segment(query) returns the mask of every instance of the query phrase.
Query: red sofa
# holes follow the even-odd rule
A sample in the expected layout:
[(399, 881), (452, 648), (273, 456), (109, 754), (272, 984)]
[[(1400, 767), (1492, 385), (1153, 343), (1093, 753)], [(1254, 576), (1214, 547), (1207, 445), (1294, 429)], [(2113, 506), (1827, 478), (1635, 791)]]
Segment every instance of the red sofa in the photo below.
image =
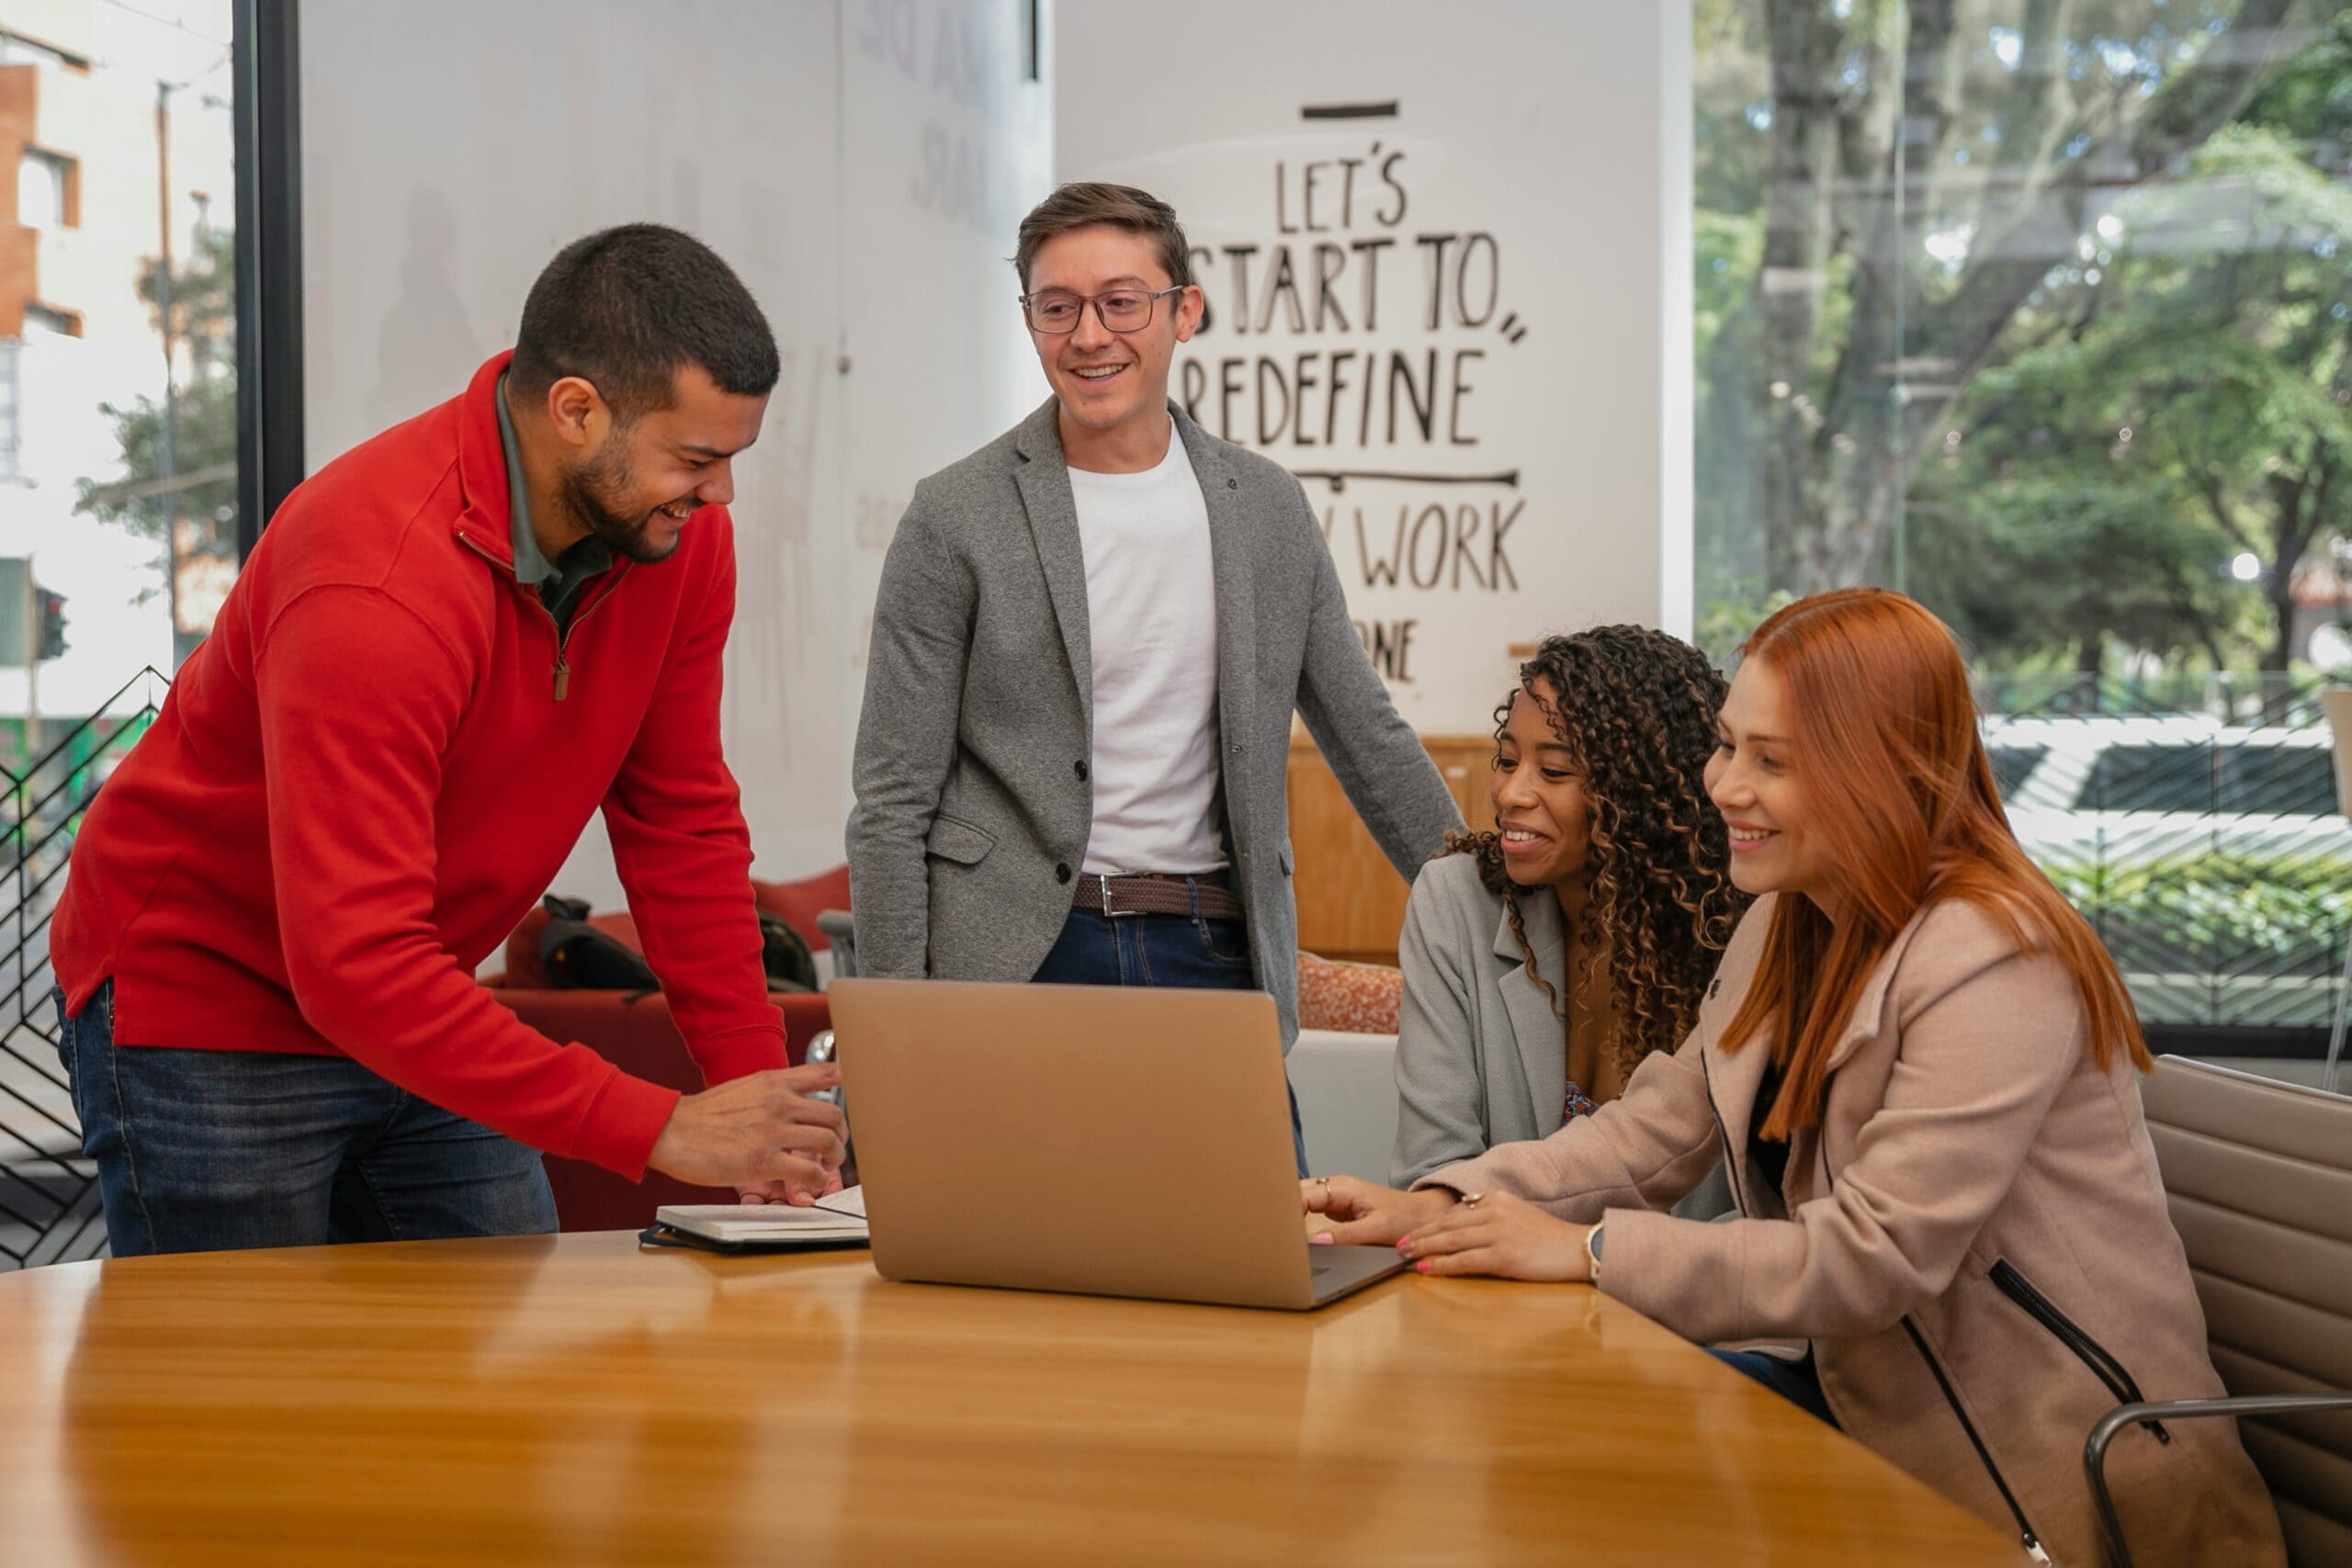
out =
[[(556, 1040), (584, 1043), (633, 1075), (691, 1093), (704, 1086), (662, 994), (549, 988), (537, 958), (537, 942), (548, 915), (536, 909), (508, 940), (506, 970), (484, 981), (493, 997), (534, 1028)], [(661, 1204), (733, 1202), (735, 1192), (691, 1185), (653, 1170), (638, 1184), (593, 1165), (551, 1156), (545, 1159), (562, 1231), (642, 1229)], [(752, 883), (756, 903), (791, 925), (818, 952), (829, 945), (815, 919), (820, 910), (848, 908), (848, 874), (845, 866), (795, 883)], [(830, 1025), (829, 1007), (822, 994), (774, 993), (785, 1017), (788, 1062), (800, 1064), (812, 1039)], [(636, 948), (635, 924), (626, 913), (594, 916), (595, 924)]]

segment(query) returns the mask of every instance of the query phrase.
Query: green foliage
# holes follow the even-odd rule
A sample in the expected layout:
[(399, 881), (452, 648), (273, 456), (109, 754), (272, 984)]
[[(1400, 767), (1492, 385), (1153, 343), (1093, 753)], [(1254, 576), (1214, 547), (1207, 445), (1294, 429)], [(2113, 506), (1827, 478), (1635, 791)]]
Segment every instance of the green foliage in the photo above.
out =
[(2352, 160), (2352, 8), (2339, 8), (2319, 37), (2296, 53), (2264, 85), (2240, 118), (2245, 123), (2271, 128), (2289, 139), (2314, 149), (2333, 148), (2332, 164), (2339, 169)]
[[(167, 424), (164, 405), (143, 396), (127, 407), (107, 404), (101, 410), (113, 425), (124, 473), (114, 480), (81, 479), (76, 509), (159, 541), (165, 541), (173, 517), (196, 519), (194, 547), (214, 553), (233, 553), (235, 537), (237, 415), (233, 372), (235, 310), (233, 235), (216, 230), (171, 280), (171, 319), (175, 339), (186, 345), (193, 379), (174, 391), (167, 430), (172, 475), (177, 479), (208, 470), (232, 470), (219, 478), (155, 493), (138, 493), (164, 478)], [(159, 265), (151, 265), (141, 283), (141, 294), (156, 310), (160, 331), (164, 281)]]
[(2056, 863), (2042, 867), (2062, 893), (2098, 928), (2120, 964), (2127, 969), (2193, 972), (2223, 969), (2250, 974), (2332, 974), (2352, 916), (2352, 853), (2289, 858), (2215, 852), (2185, 854), (2123, 867)]
[[(2352, 471), (2346, 471), (2352, 310), (2352, 7), (2310, 0), (2083, 0), (2048, 7), (1999, 0), (1702, 0), (1696, 9), (1700, 599), (1752, 600), (1747, 580), (1800, 592), (1850, 581), (1894, 581), (1951, 616), (1996, 670), (2067, 660), (2090, 670), (2119, 648), (2216, 667), (2285, 666), (2292, 573), (2352, 531)], [(2306, 39), (2290, 59), (2253, 72), (2256, 41), (2272, 30)], [(2230, 581), (2229, 561), (2250, 552), (2264, 570), (2253, 587)]]
[(1724, 323), (1736, 317), (1752, 285), (1760, 260), (1763, 236), (1761, 221), (1752, 215), (1702, 211), (1694, 213), (1694, 324), (1698, 359), (1705, 363)]
[(1761, 581), (1751, 579), (1724, 585), (1723, 591), (1702, 601), (1697, 607), (1694, 643), (1719, 670), (1730, 671), (1742, 642), (1770, 615), (1793, 601), (1796, 596), (1785, 590), (1769, 590)]
[[(1922, 595), (2005, 659), (2075, 647), (2082, 668), (2094, 669), (2109, 642), (2166, 650), (2200, 649), (2216, 666), (2257, 645), (2270, 668), (2284, 668), (2288, 573), (2329, 535), (2352, 534), (2352, 407), (2347, 407), (2346, 361), (2352, 344), (2352, 197), (2304, 161), (2301, 151), (2266, 129), (2235, 125), (2201, 148), (2177, 184), (2142, 187), (2114, 207), (2115, 228), (2078, 324), (2050, 332), (1978, 376), (1959, 405), (1942, 450), (1924, 466), (1911, 492)], [(2206, 242), (2221, 203), (2261, 241), (2217, 247)], [(2262, 588), (2230, 581), (2225, 567), (2239, 553), (2253, 555), (2267, 577)]]
[[(164, 420), (160, 403), (142, 397), (128, 408), (103, 404), (103, 412), (112, 422), (126, 476), (115, 481), (81, 480), (78, 509), (150, 537), (163, 539), (168, 513), (203, 519), (215, 525), (233, 525), (237, 492), (233, 475), (179, 489), (165, 497), (130, 495), (130, 488), (160, 477)], [(174, 472), (181, 476), (236, 463), (237, 457), (235, 389), (232, 381), (217, 378), (187, 387), (175, 397), (173, 433)]]

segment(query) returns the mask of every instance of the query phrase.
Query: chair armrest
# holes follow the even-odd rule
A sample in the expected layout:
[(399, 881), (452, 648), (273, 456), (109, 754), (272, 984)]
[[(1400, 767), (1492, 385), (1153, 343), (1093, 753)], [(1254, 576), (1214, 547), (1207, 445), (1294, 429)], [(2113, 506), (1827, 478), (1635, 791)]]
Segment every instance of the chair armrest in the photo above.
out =
[(2251, 1395), (2125, 1404), (2115, 1408), (2095, 1425), (2086, 1444), (2084, 1463), (2098, 1508), (2109, 1561), (2118, 1568), (2131, 1568), (2132, 1560), (2103, 1472), (2107, 1450), (2116, 1434), (2131, 1425), (2164, 1419), (2187, 1419), (2222, 1416), (2263, 1416), (2352, 1409), (2352, 1393), (2332, 1394)]
[(829, 941), (833, 957), (833, 974), (835, 977), (854, 976), (857, 972), (854, 952), (854, 928), (853, 914), (848, 910), (826, 909), (818, 913), (817, 921), (820, 930)]

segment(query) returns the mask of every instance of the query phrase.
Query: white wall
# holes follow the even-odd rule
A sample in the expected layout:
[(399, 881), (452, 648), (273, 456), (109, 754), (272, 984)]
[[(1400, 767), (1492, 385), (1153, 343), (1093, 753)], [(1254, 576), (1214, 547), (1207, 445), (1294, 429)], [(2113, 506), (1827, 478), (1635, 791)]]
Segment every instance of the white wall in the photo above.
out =
[[(863, 693), (872, 610), (885, 550), (918, 480), (1001, 434), (1046, 395), (1020, 312), (1011, 256), (1019, 219), (1049, 189), (1053, 105), (1047, 77), (1029, 83), (1022, 0), (865, 0), (844, 7), (844, 135), (853, 171), (844, 191), (845, 416), (840, 454), (843, 504), (834, 523), (846, 548), (828, 590), (841, 621), (833, 775), (844, 783), (837, 808), (823, 823), (825, 852), (806, 857), (818, 867), (840, 862), (847, 806), (848, 757)], [(1055, 10), (1049, 0), (1040, 7), (1049, 37)]]
[[(1057, 177), (1136, 183), (1170, 200), (1187, 225), (1213, 317), (1180, 363), (1174, 389), (1216, 434), (1267, 451), (1302, 475), (1326, 525), (1360, 630), (1373, 629), (1399, 709), (1424, 733), (1482, 732), (1512, 678), (1507, 645), (1604, 620), (1639, 620), (1687, 635), (1690, 625), (1690, 24), (1687, 6), (1589, 0), (1532, 5), (1496, 0), (1195, 0), (1176, 10), (1136, 0), (1092, 0), (1063, 8), (1056, 41)], [(1391, 399), (1361, 397), (1370, 356), (1385, 395), (1404, 355), (1432, 410), (1427, 435), (1406, 396), (1390, 434)], [(1393, 116), (1307, 118), (1305, 108), (1392, 102)], [(1296, 288), (1278, 287), (1286, 249)], [(1333, 412), (1334, 374), (1349, 381)]]
[[(1022, 80), (1021, 8), (1006, 0), (768, 0), (757, 6), (673, 0), (595, 7), (592, 27), (568, 1), (304, 0), (301, 38), (307, 456), (313, 469), (378, 430), (458, 393), (480, 361), (511, 344), (523, 299), (537, 271), (560, 245), (602, 225), (649, 219), (691, 230), (733, 264), (768, 312), (785, 363), (761, 441), (736, 467), (740, 595), (729, 658), (724, 728), (763, 876), (797, 875), (840, 861), (868, 612), (883, 549), (914, 481), (1011, 424), (1027, 405), (1020, 373), (1028, 353), (1009, 298), (1012, 222), (1045, 189), (1049, 89)], [(609, 907), (619, 897), (602, 832), (591, 829), (559, 885)]]

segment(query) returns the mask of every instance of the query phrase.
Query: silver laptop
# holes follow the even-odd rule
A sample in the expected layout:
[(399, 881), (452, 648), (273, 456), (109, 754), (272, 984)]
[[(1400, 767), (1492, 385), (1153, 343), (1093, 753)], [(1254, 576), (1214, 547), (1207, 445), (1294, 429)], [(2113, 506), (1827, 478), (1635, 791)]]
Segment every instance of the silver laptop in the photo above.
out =
[(1274, 1308), (1310, 1309), (1400, 1269), (1403, 1259), (1391, 1247), (1310, 1246), (1302, 1215), (1275, 1006), (1263, 992), (841, 978), (827, 992), (877, 1269), (885, 1278)]

